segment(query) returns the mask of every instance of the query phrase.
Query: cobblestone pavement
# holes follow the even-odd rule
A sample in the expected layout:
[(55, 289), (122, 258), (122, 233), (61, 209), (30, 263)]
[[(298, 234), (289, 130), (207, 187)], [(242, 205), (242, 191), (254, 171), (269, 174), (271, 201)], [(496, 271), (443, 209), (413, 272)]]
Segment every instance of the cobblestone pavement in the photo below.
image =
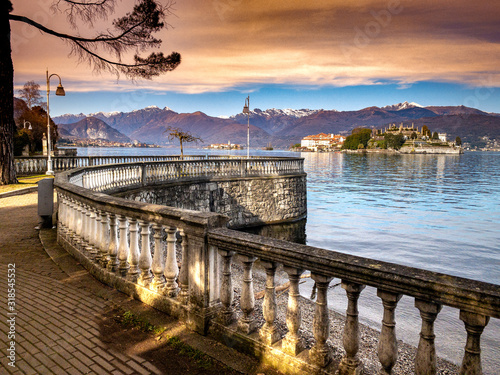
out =
[[(0, 374), (146, 374), (197, 375), (280, 374), (257, 361), (235, 351), (220, 343), (187, 330), (174, 319), (97, 281), (63, 249), (56, 242), (54, 230), (38, 230), (37, 192), (0, 198)], [(165, 330), (159, 337), (132, 327), (126, 327), (118, 323), (116, 317), (126, 311), (130, 311), (136, 316)], [(166, 344), (166, 340), (173, 335), (191, 348), (208, 354), (208, 360), (199, 362)], [(15, 295), (9, 295), (9, 289), (15, 289)], [(11, 349), (16, 358), (10, 359)], [(15, 359), (15, 367), (8, 366)], [(12, 339), (8, 334), (16, 334)]]
[[(37, 224), (37, 193), (0, 199), (0, 339), (1, 367), (9, 374), (142, 374), (163, 373), (155, 365), (136, 355), (127, 355), (111, 350), (100, 334), (102, 323), (101, 317), (112, 308), (110, 301), (96, 296), (78, 283), (74, 276), (70, 277), (61, 270), (44, 251), (35, 228)], [(8, 286), (15, 288), (15, 305), (10, 305), (13, 309), (9, 312), (8, 297)], [(8, 365), (13, 362), (8, 358), (10, 341), (15, 342), (15, 368)], [(7, 333), (14, 333), (16, 338), (10, 339)], [(15, 285), (7, 285), (15, 279)], [(99, 285), (106, 292), (106, 287)]]

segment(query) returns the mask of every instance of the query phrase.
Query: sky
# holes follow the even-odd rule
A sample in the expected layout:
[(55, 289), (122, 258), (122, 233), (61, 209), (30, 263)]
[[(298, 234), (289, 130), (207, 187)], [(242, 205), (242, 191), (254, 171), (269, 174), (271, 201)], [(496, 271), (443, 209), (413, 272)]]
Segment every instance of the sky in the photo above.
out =
[[(46, 70), (59, 75), (66, 92), (66, 97), (53, 97), (58, 83), (57, 77), (51, 77), (50, 114), (55, 116), (67, 113), (126, 112), (151, 106), (168, 107), (177, 112), (201, 111), (212, 116), (229, 116), (241, 112), (246, 98), (250, 95), (250, 108), (274, 108), (356, 110), (372, 106), (383, 106), (406, 101), (425, 105), (463, 105), (500, 114), (500, 0), (484, 0), (473, 2), (469, 0), (314, 0), (179, 0), (170, 7), (172, 14), (167, 17), (168, 27), (157, 35), (163, 42), (160, 50), (168, 54), (174, 50), (182, 55), (182, 62), (176, 70), (150, 80), (132, 82), (109, 73), (98, 74), (87, 64), (70, 55), (71, 49), (65, 42), (19, 22), (11, 21), (11, 38), (16, 90), (31, 79), (40, 84), (44, 98), (46, 94)], [(59, 1), (59, 13), (51, 8), (54, 0), (13, 0), (14, 14), (26, 16), (56, 31), (93, 37), (103, 30), (112, 29), (111, 20), (131, 10), (135, 0), (116, 1), (115, 15), (106, 21), (100, 19), (91, 26), (80, 23), (76, 30), (68, 27), (63, 1)], [(169, 0), (158, 0), (165, 5)]]

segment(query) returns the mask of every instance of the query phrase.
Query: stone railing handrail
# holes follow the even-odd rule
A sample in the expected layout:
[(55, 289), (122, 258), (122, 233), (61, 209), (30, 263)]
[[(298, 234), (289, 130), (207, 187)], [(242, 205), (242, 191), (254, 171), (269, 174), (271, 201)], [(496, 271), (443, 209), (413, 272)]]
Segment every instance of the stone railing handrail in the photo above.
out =
[[(181, 160), (181, 156), (175, 155), (158, 156), (152, 155), (150, 156), (56, 156), (52, 157), (53, 169), (56, 172), (68, 170), (80, 167), (94, 166), (108, 164), (116, 164), (136, 162), (149, 161)], [(35, 174), (47, 172), (47, 156), (36, 155), (34, 156), (19, 156), (15, 158), (16, 173), (19, 175), (26, 174)], [(185, 155), (184, 159), (201, 159), (205, 156), (197, 155)]]
[[(433, 326), (443, 304), (460, 310), (460, 318), (465, 324), (467, 341), (460, 374), (481, 374), (480, 336), (490, 317), (500, 318), (500, 286), (355, 256), (226, 229), (227, 217), (216, 213), (193, 211), (128, 200), (106, 194), (117, 190), (181, 179), (228, 178), (259, 176), (264, 178), (282, 173), (303, 173), (303, 159), (272, 159), (255, 160), (235, 159), (149, 162), (79, 168), (58, 174), (55, 183), (59, 202), (58, 241), (99, 279), (161, 310), (183, 319), (190, 328), (205, 334), (209, 328), (230, 345), (256, 353), (286, 372), (317, 373), (331, 374), (331, 350), (327, 343), (329, 327), (327, 291), (332, 278), (340, 278), (348, 300), (343, 342), (345, 354), (338, 366), (339, 375), (360, 373), (362, 365), (358, 355), (359, 345), (358, 298), (366, 285), (376, 287), (384, 313), (378, 347), (378, 354), (383, 374), (390, 374), (397, 360), (397, 344), (395, 326), (395, 308), (402, 295), (413, 296), (422, 319), (422, 325), (415, 363), (415, 374), (436, 374), (436, 365)], [(307, 327), (313, 333), (314, 343), (305, 356), (302, 340), (299, 295), (300, 275), (309, 270), (316, 286), (317, 295), (313, 327)], [(278, 265), (283, 265), (290, 284), (288, 299), (286, 325), (288, 332), (283, 338), (276, 325), (277, 314), (275, 276)], [(258, 258), (267, 275), (262, 315), (265, 322), (261, 328), (257, 327), (253, 282), (254, 264)], [(236, 254), (243, 265), (243, 275), (240, 286), (239, 320), (235, 311), (232, 264)], [(177, 234), (181, 235), (181, 255), (176, 250)], [(281, 339), (281, 347), (275, 345)], [(252, 335), (258, 329), (259, 335)]]
[[(53, 171), (58, 172), (64, 171), (76, 168), (109, 164), (118, 164), (140, 162), (165, 161), (172, 160), (189, 160), (212, 159), (242, 159), (238, 156), (224, 155), (184, 155), (182, 159), (180, 155), (162, 155), (128, 156), (52, 156)], [(47, 171), (47, 156), (36, 155), (34, 156), (17, 156), (15, 160), (16, 175), (24, 175), (41, 174)], [(258, 159), (263, 158), (268, 159), (272, 159), (277, 157), (253, 156), (250, 159)]]
[(396, 264), (347, 254), (260, 236), (224, 228), (209, 230), (207, 242), (221, 250), (233, 251), (239, 254), (256, 257), (288, 266), (307, 270), (320, 275), (329, 276), (356, 283), (439, 303), (445, 305), (474, 313), (500, 318), (500, 289), (497, 285)]
[(68, 177), (71, 183), (93, 190), (110, 192), (119, 189), (134, 188), (173, 181), (190, 180), (204, 178), (213, 178), (248, 177), (269, 175), (276, 176), (291, 174), (303, 174), (303, 160), (299, 158), (260, 158), (258, 159), (221, 159), (145, 162), (140, 162), (124, 164), (109, 164), (96, 166), (92, 168), (79, 168), (72, 170)]

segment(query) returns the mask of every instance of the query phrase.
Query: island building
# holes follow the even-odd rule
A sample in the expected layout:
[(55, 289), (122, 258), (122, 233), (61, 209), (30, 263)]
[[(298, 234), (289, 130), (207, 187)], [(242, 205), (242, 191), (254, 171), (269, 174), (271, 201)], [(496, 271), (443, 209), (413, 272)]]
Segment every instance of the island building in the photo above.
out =
[(324, 150), (340, 149), (345, 141), (345, 137), (341, 135), (338, 135), (321, 133), (316, 135), (311, 135), (304, 137), (301, 141), (301, 148), (306, 148), (313, 151)]
[(236, 149), (240, 149), (242, 148), (241, 145), (237, 144), (232, 144), (229, 140), (227, 144), (211, 144), (206, 148), (211, 149), (230, 150)]
[[(421, 130), (419, 130), (417, 126), (415, 129), (413, 122), (411, 126), (404, 126), (402, 122), (398, 128), (396, 124), (392, 124), (389, 128), (385, 128), (381, 133), (387, 133), (398, 134), (400, 133), (404, 135), (406, 139), (410, 138), (413, 133), (415, 133), (418, 139), (424, 138)], [(441, 142), (446, 143), (448, 142), (447, 137), (447, 133), (438, 133), (438, 137)], [(373, 134), (373, 138), (377, 135)]]
[(399, 127), (394, 124), (387, 128), (387, 126), (382, 132), (382, 133), (386, 133), (399, 134), (400, 133), (409, 138), (415, 132), (417, 136), (421, 136), (422, 134), (421, 130), (419, 130), (417, 126), (415, 129), (413, 122), (411, 126), (407, 126), (405, 127), (402, 122)]

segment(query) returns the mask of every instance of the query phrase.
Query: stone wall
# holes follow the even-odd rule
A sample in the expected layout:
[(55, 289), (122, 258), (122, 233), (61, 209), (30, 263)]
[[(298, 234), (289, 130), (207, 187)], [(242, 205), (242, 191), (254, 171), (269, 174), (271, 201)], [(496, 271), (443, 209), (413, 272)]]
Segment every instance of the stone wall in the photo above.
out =
[(307, 212), (306, 189), (306, 174), (290, 176), (241, 178), (200, 180), (173, 183), (127, 191), (118, 195), (127, 199), (156, 204), (206, 212), (215, 212), (228, 216), (230, 220), (228, 224), (230, 228), (274, 223), (295, 221), (305, 217)]
[(415, 148), (406, 146), (400, 149), (398, 153), (407, 154), (452, 154), (457, 155), (463, 153), (463, 149), (459, 147), (422, 147), (424, 148), (416, 147)]

